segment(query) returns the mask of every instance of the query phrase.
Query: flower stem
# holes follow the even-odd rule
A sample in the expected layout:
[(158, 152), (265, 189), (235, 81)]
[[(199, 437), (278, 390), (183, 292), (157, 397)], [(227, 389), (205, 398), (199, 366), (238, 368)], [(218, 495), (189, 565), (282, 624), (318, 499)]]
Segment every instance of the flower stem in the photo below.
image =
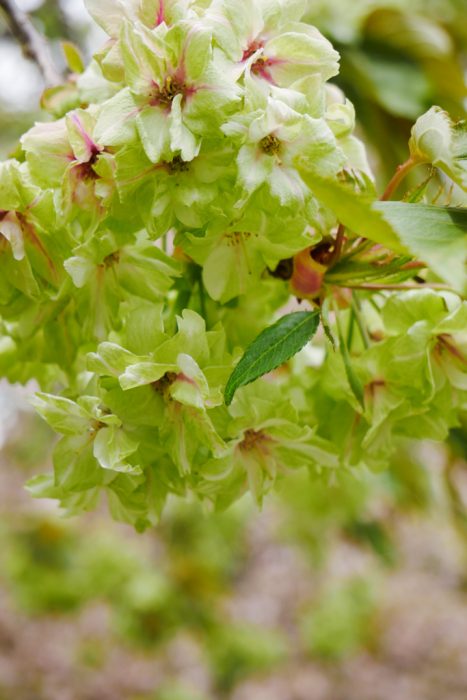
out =
[(205, 320), (207, 326), (207, 313), (206, 308), (205, 293), (203, 283), (201, 276), (198, 282), (198, 286), (199, 298), (201, 314)]
[(354, 316), (357, 323), (364, 347), (367, 349), (370, 347), (370, 340), (367, 329), (363, 320), (361, 310), (361, 303), (356, 292), (353, 292), (352, 297), (351, 305)]
[(332, 252), (332, 256), (329, 262), (329, 267), (331, 267), (338, 262), (341, 256), (343, 246), (345, 238), (345, 231), (346, 227), (341, 223), (340, 223), (338, 228), (334, 245), (334, 249)]
[[(395, 173), (388, 184), (386, 190), (380, 198), (380, 201), (386, 201), (390, 199), (406, 175), (419, 163), (411, 158), (410, 158), (404, 163), (398, 166)], [(342, 249), (345, 239), (345, 231), (346, 227), (340, 222), (337, 232), (335, 242), (335, 247), (329, 265), (330, 268), (339, 261), (342, 253)], [(362, 242), (366, 241), (362, 238)]]
[(402, 164), (398, 166), (393, 176), (387, 186), (383, 194), (380, 198), (380, 201), (388, 201), (392, 196), (395, 192), (400, 184), (406, 176), (418, 163), (410, 157), (407, 161)]

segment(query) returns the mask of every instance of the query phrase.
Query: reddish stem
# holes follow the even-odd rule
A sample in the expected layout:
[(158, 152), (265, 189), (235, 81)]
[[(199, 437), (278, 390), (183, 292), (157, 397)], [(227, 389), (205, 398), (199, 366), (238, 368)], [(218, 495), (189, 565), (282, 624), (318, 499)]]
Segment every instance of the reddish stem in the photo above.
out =
[(409, 158), (406, 162), (398, 166), (395, 173), (388, 184), (383, 194), (380, 198), (380, 201), (386, 201), (390, 199), (395, 192), (402, 181), (406, 176), (418, 163), (411, 158)]
[(329, 262), (329, 268), (339, 261), (341, 255), (344, 242), (345, 238), (345, 227), (341, 222), (338, 228), (334, 245), (334, 249), (332, 253), (332, 256)]
[(461, 361), (462, 364), (467, 365), (467, 360), (458, 348), (451, 344), (448, 339), (443, 335), (438, 336), (439, 341), (446, 350), (457, 359)]

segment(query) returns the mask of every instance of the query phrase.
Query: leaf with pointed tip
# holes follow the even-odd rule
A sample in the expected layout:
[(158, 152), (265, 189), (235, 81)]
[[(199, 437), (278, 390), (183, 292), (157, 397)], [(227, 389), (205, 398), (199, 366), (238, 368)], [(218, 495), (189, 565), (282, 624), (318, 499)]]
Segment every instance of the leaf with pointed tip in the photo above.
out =
[(84, 72), (85, 66), (81, 53), (79, 49), (76, 45), (69, 41), (62, 41), (61, 46), (68, 68), (74, 73), (80, 74)]
[(351, 231), (402, 254), (406, 254), (407, 250), (401, 242), (396, 233), (380, 211), (376, 210), (374, 197), (367, 193), (356, 192), (350, 184), (341, 182), (336, 179), (321, 177), (315, 173), (306, 172), (302, 170), (299, 174), (319, 201), (331, 210), (339, 221)]
[(375, 207), (398, 235), (402, 243), (415, 255), (424, 261), (439, 277), (462, 293), (466, 286), (467, 235), (467, 211), (463, 209), (420, 204), (412, 204), (400, 202), (378, 202)]
[(319, 311), (304, 312), (295, 312), (282, 317), (274, 324), (263, 331), (249, 346), (228, 380), (224, 395), (226, 405), (230, 405), (237, 389), (256, 380), (260, 377), (275, 369), (301, 350), (304, 346), (315, 334), (319, 324)]

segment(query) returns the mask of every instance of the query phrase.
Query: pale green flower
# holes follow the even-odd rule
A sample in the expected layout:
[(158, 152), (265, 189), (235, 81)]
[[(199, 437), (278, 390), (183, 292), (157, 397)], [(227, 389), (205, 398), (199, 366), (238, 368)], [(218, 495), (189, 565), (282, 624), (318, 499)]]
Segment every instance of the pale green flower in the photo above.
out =
[(240, 99), (231, 65), (220, 50), (212, 47), (211, 32), (199, 23), (181, 21), (165, 32), (151, 32), (126, 23), (123, 28), (121, 47), (125, 77), (130, 90), (125, 89), (115, 97), (103, 105), (98, 130), (105, 143), (121, 144), (127, 140), (128, 121), (136, 123), (139, 136), (149, 159), (156, 164), (162, 159), (171, 161), (177, 153), (185, 161), (191, 161), (199, 152), (202, 136), (215, 136), (224, 115), (233, 109)]
[(182, 317), (178, 319), (178, 332), (172, 337), (161, 334), (157, 345), (150, 354), (139, 356), (113, 343), (102, 343), (96, 352), (89, 356), (88, 368), (100, 375), (116, 377), (123, 391), (130, 391), (137, 388), (151, 386), (159, 401), (159, 432), (166, 450), (182, 475), (190, 473), (198, 452), (204, 448), (218, 456), (226, 451), (225, 443), (215, 430), (208, 411), (223, 403), (222, 389), (230, 370), (230, 358), (225, 354), (223, 334), (217, 331), (206, 332), (204, 320), (193, 311), (185, 310)]
[(264, 382), (241, 389), (229, 410), (231, 419), (226, 430), (231, 438), (229, 442), (230, 453), (219, 459), (212, 459), (200, 468), (200, 473), (207, 483), (201, 487), (201, 492), (214, 499), (219, 491), (225, 499), (223, 491), (228, 492), (232, 487), (236, 498), (248, 488), (257, 503), (261, 504), (264, 496), (274, 484), (277, 478), (291, 470), (302, 468), (333, 469), (339, 466), (338, 454), (332, 444), (316, 436), (313, 430), (300, 424), (297, 414), (289, 400), (284, 398), (279, 387)]
[(125, 148), (115, 155), (116, 167), (115, 179), (121, 202), (139, 212), (148, 232), (156, 236), (164, 234), (173, 227), (185, 226), (191, 228), (198, 228), (206, 224), (212, 216), (212, 209), (223, 195), (230, 192), (234, 185), (236, 173), (233, 147), (223, 141), (205, 139), (199, 153), (191, 162), (183, 161), (180, 156), (155, 164), (150, 161), (140, 145)]
[(338, 73), (339, 55), (316, 28), (298, 21), (303, 14), (306, 4), (303, 0), (289, 0), (285, 2), (278, 0), (214, 0), (207, 13), (207, 21), (212, 23), (216, 40), (221, 47), (238, 65), (240, 70), (249, 62), (252, 73), (271, 84), (286, 87), (303, 78), (317, 74), (324, 82)]
[[(215, 217), (203, 233), (183, 234), (176, 239), (185, 251), (203, 268), (202, 276), (205, 287), (212, 298), (224, 303), (237, 296), (245, 294), (256, 286), (267, 267), (274, 270), (280, 260), (291, 257), (300, 250), (309, 246), (313, 239), (313, 233), (303, 217), (289, 213), (276, 220), (263, 210), (261, 198), (256, 198), (251, 201), (244, 213), (238, 214), (227, 207), (225, 215)], [(284, 224), (287, 228), (287, 236), (284, 236)]]
[(21, 142), (31, 175), (43, 187), (61, 189), (61, 206), (63, 214), (67, 219), (80, 215), (82, 211), (88, 211), (95, 220), (104, 216), (103, 204), (110, 199), (114, 191), (113, 178), (113, 157), (94, 136), (97, 110), (93, 109), (85, 110), (79, 109), (68, 113), (66, 117), (55, 122), (39, 123), (23, 135)]
[(240, 148), (237, 158), (239, 182), (249, 194), (266, 184), (282, 205), (303, 204), (310, 195), (310, 191), (297, 172), (297, 167), (317, 173), (324, 177), (334, 177), (345, 164), (345, 156), (337, 145), (335, 137), (324, 119), (317, 119), (296, 111), (282, 101), (268, 98), (265, 110), (258, 110), (249, 114), (240, 114), (222, 127), (223, 132), (239, 142)]
[(409, 143), (411, 155), (415, 162), (424, 163), (430, 163), (443, 171), (462, 188), (467, 192), (467, 121), (461, 121), (454, 123), (446, 112), (438, 107), (433, 107), (419, 118), (412, 129), (412, 135)]

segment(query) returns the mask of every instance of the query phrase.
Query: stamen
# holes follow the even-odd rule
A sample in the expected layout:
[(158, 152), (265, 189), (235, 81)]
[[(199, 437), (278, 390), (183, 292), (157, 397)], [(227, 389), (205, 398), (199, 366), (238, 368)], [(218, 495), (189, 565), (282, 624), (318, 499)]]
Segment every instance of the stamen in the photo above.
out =
[(165, 79), (165, 82), (162, 88), (156, 85), (153, 93), (150, 98), (150, 104), (153, 106), (158, 106), (170, 107), (174, 98), (180, 93), (184, 98), (186, 96), (187, 88), (185, 84), (170, 76)]
[(247, 49), (243, 52), (242, 61), (242, 62), (247, 60), (253, 55), (261, 48), (263, 47), (263, 43), (255, 41), (251, 43)]
[(104, 258), (103, 263), (104, 264), (105, 268), (109, 268), (120, 261), (120, 251), (115, 251)]
[(281, 146), (281, 142), (274, 134), (270, 134), (262, 139), (261, 139), (260, 143), (260, 147), (263, 152), (271, 156), (276, 155), (280, 152)]
[(160, 379), (156, 381), (151, 384), (152, 388), (159, 394), (165, 398), (167, 394), (170, 387), (177, 378), (177, 374), (173, 372), (167, 372)]
[(182, 172), (189, 172), (189, 162), (185, 161), (179, 156), (175, 156), (172, 161), (165, 162), (164, 164), (170, 174), (174, 174)]
[(252, 429), (248, 429), (244, 434), (243, 439), (239, 446), (242, 450), (246, 451), (250, 451), (257, 447), (261, 448), (265, 446), (265, 444), (272, 440), (262, 431), (256, 431)]
[(251, 72), (255, 75), (264, 79), (269, 82), (275, 84), (272, 76), (268, 69), (270, 67), (274, 65), (278, 61), (274, 61), (271, 59), (265, 58), (261, 56), (255, 62), (251, 67)]
[(247, 240), (253, 235), (249, 232), (243, 231), (235, 231), (233, 232), (229, 232), (225, 234), (225, 239), (229, 247), (234, 247), (242, 243), (242, 241)]

